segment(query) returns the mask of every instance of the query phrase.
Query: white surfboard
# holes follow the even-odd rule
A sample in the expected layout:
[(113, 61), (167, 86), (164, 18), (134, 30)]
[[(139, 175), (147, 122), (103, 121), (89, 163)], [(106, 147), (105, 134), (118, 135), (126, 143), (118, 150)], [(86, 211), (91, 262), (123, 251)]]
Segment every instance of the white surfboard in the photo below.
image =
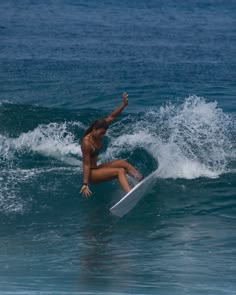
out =
[(111, 213), (115, 215), (121, 217), (128, 213), (138, 202), (144, 195), (146, 192), (149, 185), (153, 179), (154, 172), (153, 171), (150, 175), (145, 178), (135, 186), (133, 187), (131, 191), (126, 194), (123, 198), (112, 207), (110, 209)]

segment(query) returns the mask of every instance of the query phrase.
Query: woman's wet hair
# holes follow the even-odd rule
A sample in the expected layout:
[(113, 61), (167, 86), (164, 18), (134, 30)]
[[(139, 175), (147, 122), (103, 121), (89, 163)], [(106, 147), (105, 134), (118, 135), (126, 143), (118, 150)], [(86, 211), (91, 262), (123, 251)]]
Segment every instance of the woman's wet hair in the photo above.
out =
[(93, 129), (100, 129), (102, 128), (107, 130), (109, 126), (109, 125), (105, 119), (101, 118), (102, 119), (98, 119), (92, 123), (90, 127), (86, 130), (83, 137), (84, 137), (90, 133), (91, 133)]

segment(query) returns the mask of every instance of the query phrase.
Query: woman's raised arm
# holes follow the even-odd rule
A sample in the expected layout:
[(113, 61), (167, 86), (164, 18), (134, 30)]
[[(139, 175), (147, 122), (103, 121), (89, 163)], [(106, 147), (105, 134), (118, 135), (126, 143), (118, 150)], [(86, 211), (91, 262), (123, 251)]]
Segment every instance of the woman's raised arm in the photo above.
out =
[(123, 95), (123, 104), (114, 111), (105, 119), (108, 124), (111, 124), (123, 110), (128, 104), (128, 94), (125, 92)]

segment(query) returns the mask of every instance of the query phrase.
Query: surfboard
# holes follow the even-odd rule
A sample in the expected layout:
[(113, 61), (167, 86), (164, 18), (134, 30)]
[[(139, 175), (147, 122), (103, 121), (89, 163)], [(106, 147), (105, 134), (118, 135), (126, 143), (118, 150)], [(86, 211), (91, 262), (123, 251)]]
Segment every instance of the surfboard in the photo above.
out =
[(110, 209), (111, 213), (119, 217), (123, 217), (126, 214), (132, 209), (133, 209), (138, 202), (144, 195), (146, 192), (148, 187), (153, 179), (154, 171), (135, 186), (133, 187), (131, 191), (127, 193), (124, 197), (113, 206)]

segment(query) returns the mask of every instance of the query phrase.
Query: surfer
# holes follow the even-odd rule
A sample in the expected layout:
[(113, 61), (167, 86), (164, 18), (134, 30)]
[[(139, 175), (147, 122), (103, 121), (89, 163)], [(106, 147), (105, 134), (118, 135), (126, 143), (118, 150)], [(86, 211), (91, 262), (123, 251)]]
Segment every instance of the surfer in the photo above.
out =
[(103, 119), (99, 119), (92, 123), (92, 124), (85, 132), (83, 137), (81, 146), (83, 158), (83, 184), (80, 193), (82, 193), (86, 198), (91, 196), (92, 194), (88, 184), (95, 184), (107, 181), (118, 178), (120, 184), (126, 193), (132, 190), (128, 181), (126, 173), (127, 173), (135, 177), (140, 181), (142, 179), (142, 175), (129, 163), (125, 160), (116, 160), (98, 165), (97, 164), (98, 156), (103, 146), (102, 140), (109, 126), (117, 117), (123, 110), (128, 104), (128, 94), (124, 92), (123, 97), (123, 104), (113, 112), (107, 118)]

